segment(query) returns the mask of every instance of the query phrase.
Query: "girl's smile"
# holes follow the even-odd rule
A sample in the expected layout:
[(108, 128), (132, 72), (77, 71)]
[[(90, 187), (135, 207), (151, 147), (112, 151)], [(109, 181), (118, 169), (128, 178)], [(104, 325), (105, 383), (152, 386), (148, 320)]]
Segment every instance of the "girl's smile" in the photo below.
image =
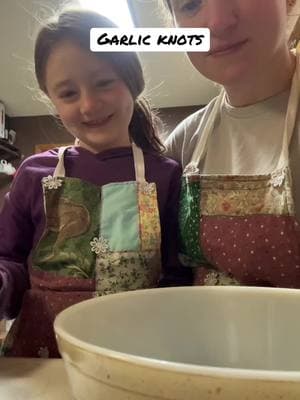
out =
[(82, 124), (87, 127), (90, 128), (96, 128), (94, 129), (100, 128), (107, 124), (109, 122), (110, 122), (113, 117), (113, 114), (111, 114), (107, 116), (100, 119), (94, 120), (83, 121)]
[(48, 94), (54, 105), (66, 129), (73, 135), (80, 140), (81, 145), (91, 151), (98, 152), (116, 147), (130, 146), (129, 133), (129, 125), (133, 114), (134, 102), (132, 95), (123, 80), (119, 77), (110, 64), (97, 54), (91, 53), (70, 40), (64, 40), (55, 47), (49, 57), (46, 70), (46, 83)]

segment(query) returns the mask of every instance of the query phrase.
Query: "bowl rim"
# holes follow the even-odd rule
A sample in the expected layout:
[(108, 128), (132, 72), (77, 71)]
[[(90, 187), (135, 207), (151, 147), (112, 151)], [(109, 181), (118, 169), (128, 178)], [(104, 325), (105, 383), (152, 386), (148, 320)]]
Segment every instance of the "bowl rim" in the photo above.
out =
[(150, 292), (173, 291), (196, 290), (206, 291), (211, 292), (216, 291), (248, 293), (254, 294), (259, 292), (261, 294), (268, 294), (272, 293), (276, 296), (286, 295), (299, 297), (300, 303), (300, 290), (287, 288), (252, 287), (248, 286), (184, 286), (180, 287), (176, 287), (145, 289), (135, 290), (97, 297), (77, 303), (67, 308), (58, 314), (54, 322), (54, 329), (56, 336), (60, 337), (65, 341), (70, 343), (84, 351), (95, 354), (118, 361), (156, 370), (162, 370), (174, 373), (181, 374), (201, 375), (207, 377), (229, 379), (260, 380), (269, 381), (300, 382), (300, 371), (294, 371), (254, 369), (248, 369), (225, 367), (217, 367), (168, 361), (126, 353), (87, 343), (65, 331), (62, 325), (67, 315), (75, 313), (89, 302), (103, 302), (108, 301), (112, 296), (116, 297), (133, 296), (143, 293)]

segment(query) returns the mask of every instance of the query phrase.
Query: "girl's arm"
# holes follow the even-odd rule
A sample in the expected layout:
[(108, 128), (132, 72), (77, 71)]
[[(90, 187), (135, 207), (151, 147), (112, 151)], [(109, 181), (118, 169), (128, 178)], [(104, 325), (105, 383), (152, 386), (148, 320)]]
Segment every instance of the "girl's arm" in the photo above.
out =
[(29, 287), (29, 280), (27, 268), (27, 259), (32, 247), (34, 228), (31, 217), (31, 207), (30, 200), (33, 190), (31, 176), (25, 162), (18, 171), (11, 188), (10, 192), (6, 195), (4, 205), (0, 215), (0, 319), (5, 318), (15, 318), (21, 306), (22, 298), (24, 293)]

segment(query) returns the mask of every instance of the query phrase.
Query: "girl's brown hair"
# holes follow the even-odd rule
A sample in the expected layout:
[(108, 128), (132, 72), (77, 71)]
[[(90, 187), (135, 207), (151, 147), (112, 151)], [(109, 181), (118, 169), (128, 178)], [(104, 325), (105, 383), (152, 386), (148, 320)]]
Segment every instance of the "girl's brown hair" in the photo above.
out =
[[(70, 40), (76, 43), (85, 49), (90, 49), (90, 29), (94, 27), (109, 28), (117, 26), (107, 18), (95, 12), (81, 9), (70, 9), (62, 12), (59, 16), (43, 25), (38, 34), (35, 44), (34, 54), (35, 72), (40, 89), (47, 95), (47, 88), (45, 82), (45, 77), (47, 62), (52, 51), (57, 44), (64, 40)], [(134, 110), (132, 118), (129, 125), (129, 132), (132, 139), (136, 144), (144, 150), (148, 150), (158, 152), (162, 152), (164, 148), (157, 134), (156, 129), (159, 119), (151, 109), (146, 99), (140, 96), (145, 86), (142, 67), (136, 53), (132, 52), (101, 52), (93, 54), (107, 61), (127, 86), (134, 100)]]

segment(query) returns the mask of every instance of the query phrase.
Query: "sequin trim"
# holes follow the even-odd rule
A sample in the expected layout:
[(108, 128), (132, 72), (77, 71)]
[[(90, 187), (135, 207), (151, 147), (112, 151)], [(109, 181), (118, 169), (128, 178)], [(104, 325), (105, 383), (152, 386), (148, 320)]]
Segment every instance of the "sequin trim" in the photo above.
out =
[(109, 245), (107, 240), (101, 236), (99, 237), (100, 238), (96, 237), (90, 242), (92, 252), (96, 253), (97, 255), (99, 254), (103, 254), (108, 253), (109, 249)]
[(49, 176), (42, 178), (42, 183), (45, 189), (46, 188), (51, 190), (53, 189), (57, 189), (62, 186), (62, 179), (49, 175)]

